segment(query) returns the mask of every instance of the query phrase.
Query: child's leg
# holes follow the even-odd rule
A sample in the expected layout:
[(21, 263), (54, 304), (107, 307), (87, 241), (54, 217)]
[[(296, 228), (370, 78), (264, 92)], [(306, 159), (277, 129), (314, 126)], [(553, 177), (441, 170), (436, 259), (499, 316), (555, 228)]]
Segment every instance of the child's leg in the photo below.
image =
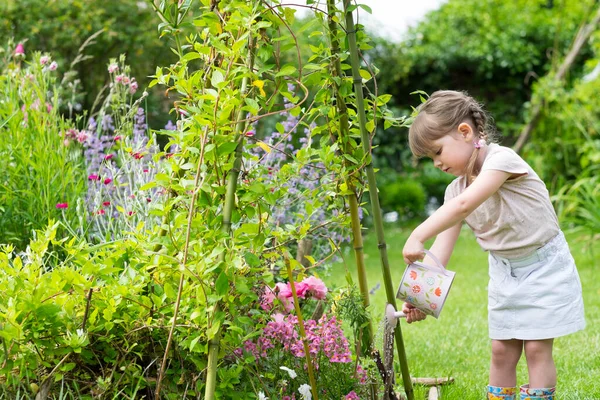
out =
[(556, 386), (556, 370), (552, 355), (553, 339), (549, 339), (545, 340), (537, 340), (525, 341), (524, 345), (529, 375), (529, 386), (532, 388), (550, 388)]
[(516, 387), (516, 367), (522, 353), (523, 347), (523, 340), (510, 339), (512, 340), (492, 340), (492, 353), (490, 371), (490, 385), (498, 387)]

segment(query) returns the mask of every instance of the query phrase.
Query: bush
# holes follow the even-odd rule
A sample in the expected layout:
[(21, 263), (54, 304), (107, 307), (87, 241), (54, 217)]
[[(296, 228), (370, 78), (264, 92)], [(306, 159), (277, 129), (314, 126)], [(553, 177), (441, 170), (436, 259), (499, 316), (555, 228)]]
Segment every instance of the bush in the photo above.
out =
[(380, 186), (380, 200), (382, 208), (385, 212), (390, 212), (395, 211), (399, 213), (401, 220), (405, 220), (423, 215), (424, 214), (427, 197), (425, 190), (422, 184), (409, 178), (402, 177), (398, 175), (396, 180)]

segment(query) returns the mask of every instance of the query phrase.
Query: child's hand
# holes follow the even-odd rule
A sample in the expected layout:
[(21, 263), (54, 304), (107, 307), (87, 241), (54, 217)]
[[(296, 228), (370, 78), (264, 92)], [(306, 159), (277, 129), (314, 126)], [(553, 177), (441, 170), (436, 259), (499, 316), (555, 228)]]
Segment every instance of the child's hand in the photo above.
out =
[(425, 255), (424, 244), (418, 240), (410, 236), (407, 240), (404, 246), (403, 251), (403, 255), (404, 261), (408, 264), (414, 263), (415, 261), (419, 261), (423, 259)]
[(405, 302), (402, 307), (402, 311), (406, 316), (406, 320), (409, 324), (413, 322), (424, 320), (426, 318), (426, 314), (425, 314), (421, 311), (410, 304)]

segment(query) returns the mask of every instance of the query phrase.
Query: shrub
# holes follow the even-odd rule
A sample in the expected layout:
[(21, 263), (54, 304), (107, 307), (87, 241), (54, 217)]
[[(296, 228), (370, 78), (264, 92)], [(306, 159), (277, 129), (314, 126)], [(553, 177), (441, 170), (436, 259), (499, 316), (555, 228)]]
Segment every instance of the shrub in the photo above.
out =
[(426, 193), (422, 184), (409, 178), (404, 178), (399, 176), (395, 181), (385, 184), (380, 187), (380, 199), (382, 208), (387, 212), (395, 211), (399, 213), (402, 220), (405, 220), (422, 215), (425, 210), (426, 200)]

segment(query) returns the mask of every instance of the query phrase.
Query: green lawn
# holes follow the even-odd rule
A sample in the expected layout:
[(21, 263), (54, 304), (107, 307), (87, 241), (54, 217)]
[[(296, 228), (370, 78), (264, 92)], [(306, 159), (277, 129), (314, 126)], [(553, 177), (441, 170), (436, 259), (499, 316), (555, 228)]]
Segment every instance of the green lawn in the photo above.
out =
[[(448, 268), (457, 272), (452, 289), (439, 320), (429, 317), (425, 321), (411, 325), (401, 322), (411, 376), (420, 377), (438, 377), (451, 376), (455, 378), (455, 383), (443, 388), (442, 399), (469, 400), (483, 399), (486, 384), (487, 386), (490, 355), (487, 325), (487, 254), (481, 250), (470, 230), (464, 228), (461, 234)], [(600, 278), (597, 270), (600, 264), (593, 256), (600, 254), (600, 244), (592, 243), (589, 239), (567, 235), (574, 256), (577, 263), (583, 287), (587, 327), (584, 331), (555, 340), (554, 354), (558, 372), (558, 400), (596, 400), (600, 399)], [(370, 297), (377, 345), (381, 350), (382, 320), (386, 299), (375, 232), (365, 235), (365, 257), (369, 288), (381, 287)], [(401, 251), (409, 229), (387, 228), (386, 239), (393, 283), (395, 290), (400, 280), (405, 266), (402, 260)], [(341, 284), (346, 270), (350, 270), (357, 283), (353, 252), (349, 252), (344, 262), (335, 264), (325, 278), (326, 283), (333, 286)], [(518, 367), (518, 384), (527, 383), (527, 370), (523, 355)], [(416, 399), (426, 399), (426, 389), (415, 386)], [(396, 372), (400, 368), (396, 360)]]

